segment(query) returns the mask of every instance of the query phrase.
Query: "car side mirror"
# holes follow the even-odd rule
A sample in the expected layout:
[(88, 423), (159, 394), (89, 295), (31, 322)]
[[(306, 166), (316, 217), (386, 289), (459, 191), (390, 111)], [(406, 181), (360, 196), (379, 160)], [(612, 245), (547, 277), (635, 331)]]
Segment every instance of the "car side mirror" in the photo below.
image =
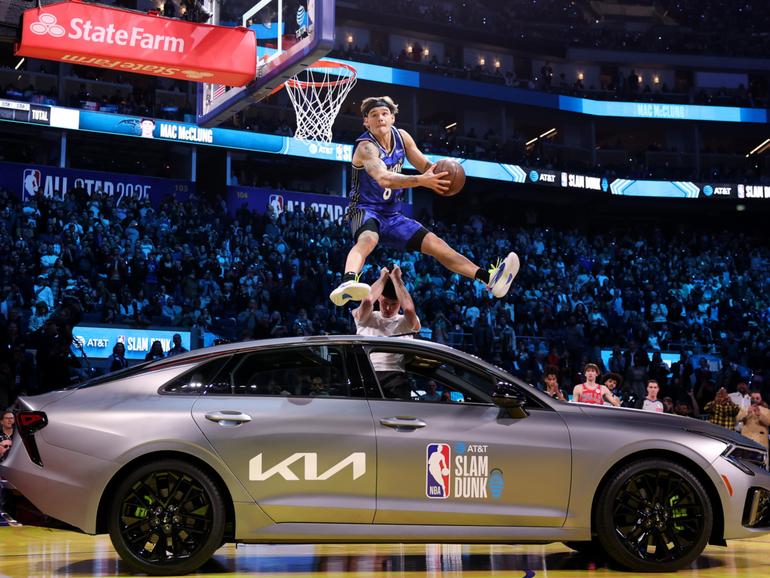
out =
[(524, 407), (526, 403), (526, 399), (512, 384), (505, 382), (498, 382), (497, 388), (492, 395), (492, 400), (497, 406), (506, 411), (511, 418), (517, 419), (521, 419), (529, 415)]

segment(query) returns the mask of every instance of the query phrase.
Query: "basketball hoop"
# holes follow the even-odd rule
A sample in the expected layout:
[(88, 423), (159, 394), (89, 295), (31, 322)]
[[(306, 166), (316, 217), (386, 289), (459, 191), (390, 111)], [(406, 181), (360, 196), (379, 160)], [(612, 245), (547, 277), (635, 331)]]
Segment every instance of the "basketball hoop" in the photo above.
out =
[(312, 140), (330, 142), (332, 138), (332, 126), (343, 102), (356, 82), (356, 69), (349, 65), (339, 62), (320, 60), (286, 81), (285, 85), (296, 114), (297, 126), (294, 137), (303, 141)]

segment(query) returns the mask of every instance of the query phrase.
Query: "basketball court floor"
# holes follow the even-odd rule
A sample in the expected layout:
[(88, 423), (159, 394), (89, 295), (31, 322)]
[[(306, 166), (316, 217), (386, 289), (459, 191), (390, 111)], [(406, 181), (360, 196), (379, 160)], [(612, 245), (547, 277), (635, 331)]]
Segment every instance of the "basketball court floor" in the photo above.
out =
[[(560, 544), (517, 546), (485, 545), (442, 545), (359, 544), (353, 545), (226, 545), (194, 576), (218, 577), (257, 576), (266, 578), (311, 576), (358, 577), (420, 577), (427, 576), (480, 577), (485, 576), (566, 578), (600, 576), (623, 576), (627, 578), (632, 574), (577, 554)], [(67, 530), (36, 526), (0, 526), (0, 577), (94, 577), (130, 575), (125, 565), (119, 560), (106, 535), (90, 536)], [(658, 576), (713, 578), (733, 577), (764, 578), (770, 576), (770, 536), (755, 539), (730, 541), (727, 548), (708, 547), (692, 569)]]

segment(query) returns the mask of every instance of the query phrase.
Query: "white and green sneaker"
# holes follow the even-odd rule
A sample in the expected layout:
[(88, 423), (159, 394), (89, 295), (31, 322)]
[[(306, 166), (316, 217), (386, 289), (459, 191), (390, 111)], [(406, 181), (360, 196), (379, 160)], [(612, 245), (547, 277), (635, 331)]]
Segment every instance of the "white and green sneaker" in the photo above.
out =
[(370, 289), (370, 285), (360, 282), (357, 279), (343, 282), (331, 292), (330, 297), (331, 301), (337, 306), (342, 306), (349, 301), (360, 301), (364, 299), (369, 295)]
[(507, 256), (489, 269), (490, 281), (486, 288), (497, 298), (502, 298), (507, 294), (520, 268), (520, 262), (516, 253), (510, 252)]

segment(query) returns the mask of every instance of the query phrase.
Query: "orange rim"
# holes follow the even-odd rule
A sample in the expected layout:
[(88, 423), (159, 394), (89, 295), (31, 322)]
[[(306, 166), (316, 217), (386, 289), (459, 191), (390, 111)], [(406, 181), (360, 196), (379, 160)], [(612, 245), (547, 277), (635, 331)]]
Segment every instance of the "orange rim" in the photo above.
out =
[(306, 68), (309, 70), (316, 68), (338, 68), (347, 70), (349, 72), (348, 76), (341, 76), (334, 80), (318, 81), (302, 81), (295, 78), (288, 79), (284, 84), (291, 86), (293, 88), (299, 88), (304, 89), (312, 86), (318, 88), (332, 86), (349, 83), (356, 79), (356, 71), (354, 67), (344, 63), (321, 60)]

